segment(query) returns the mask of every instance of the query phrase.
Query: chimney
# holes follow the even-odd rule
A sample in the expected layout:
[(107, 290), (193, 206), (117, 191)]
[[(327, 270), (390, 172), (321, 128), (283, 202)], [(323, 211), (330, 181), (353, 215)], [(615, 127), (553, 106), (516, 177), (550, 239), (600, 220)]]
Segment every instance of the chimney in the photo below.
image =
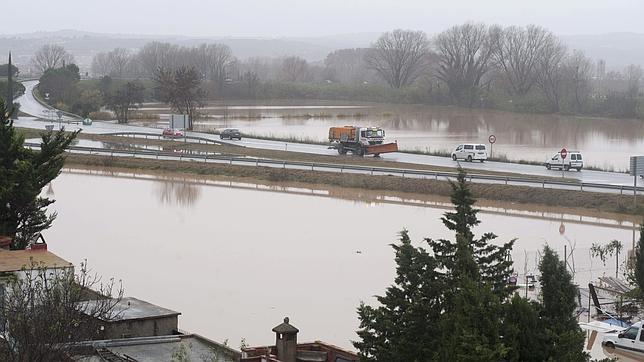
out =
[(29, 247), (30, 250), (35, 251), (47, 251), (47, 244), (42, 234), (39, 234), (36, 240), (32, 241)]
[(276, 333), (276, 339), (277, 359), (283, 362), (297, 362), (297, 334), (300, 330), (289, 324), (289, 318), (285, 317), (283, 323), (273, 328), (272, 331)]

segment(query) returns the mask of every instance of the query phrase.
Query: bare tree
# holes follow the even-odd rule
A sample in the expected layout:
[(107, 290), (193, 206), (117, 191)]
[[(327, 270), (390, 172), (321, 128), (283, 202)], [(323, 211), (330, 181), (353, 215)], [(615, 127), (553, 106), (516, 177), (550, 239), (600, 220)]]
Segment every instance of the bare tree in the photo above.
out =
[(497, 28), (489, 28), (483, 24), (469, 23), (455, 26), (439, 34), (435, 41), (439, 57), (439, 63), (436, 76), (448, 86), (449, 94), (453, 101), (462, 105), (473, 106), (480, 93), (483, 78), (490, 69), (490, 63), (499, 32)]
[(590, 82), (593, 70), (591, 62), (581, 51), (575, 50), (571, 55), (566, 58), (565, 63), (565, 71), (566, 81), (573, 100), (572, 100), (574, 112), (582, 112), (586, 102), (590, 94), (591, 86)]
[(513, 26), (501, 30), (494, 48), (494, 57), (496, 62), (503, 74), (510, 84), (512, 93), (518, 95), (523, 96), (530, 90), (536, 81), (537, 73), (537, 67), (540, 54), (547, 45), (555, 41), (556, 37), (550, 32), (538, 26), (530, 25), (524, 28)]
[(409, 31), (398, 29), (391, 32), (386, 32), (373, 44), (372, 49), (366, 56), (365, 60), (370, 68), (374, 70), (393, 88), (400, 88), (409, 85), (418, 78), (425, 68), (424, 60), (429, 48), (429, 43), (426, 34), (421, 31)]
[(73, 63), (73, 56), (70, 54), (61, 46), (53, 44), (47, 44), (38, 49), (31, 61), (41, 74), (48, 70), (61, 67), (64, 63), (68, 64)]
[(303, 81), (307, 76), (308, 68), (308, 64), (306, 60), (296, 56), (290, 56), (282, 60), (281, 75), (282, 79), (286, 81), (292, 82)]
[(110, 92), (105, 96), (107, 108), (111, 110), (115, 113), (118, 123), (127, 123), (129, 119), (129, 115), (131, 110), (140, 106), (144, 99), (144, 88), (139, 82), (127, 82), (126, 84), (115, 90)]
[(537, 73), (536, 83), (541, 90), (549, 105), (552, 112), (559, 112), (561, 108), (561, 104), (562, 88), (565, 76), (565, 72), (564, 63), (567, 51), (566, 47), (562, 44), (560, 40), (555, 40), (550, 42), (543, 48), (539, 59)]
[(259, 83), (259, 79), (258, 74), (252, 71), (246, 71), (242, 76), (242, 80), (244, 83), (246, 87), (247, 91), (247, 96), (251, 98), (255, 97), (257, 91), (257, 87)]
[(145, 45), (139, 52), (137, 56), (142, 71), (144, 76), (154, 77), (159, 68), (173, 69), (179, 66), (178, 61), (180, 50), (178, 46), (168, 43), (152, 42)]
[(241, 62), (241, 67), (243, 72), (251, 72), (256, 74), (259, 79), (274, 79), (275, 74), (279, 73), (272, 68), (271, 61), (265, 58), (257, 57), (250, 57)]
[(214, 81), (220, 87), (222, 87), (228, 76), (229, 69), (235, 61), (231, 49), (227, 45), (215, 44), (211, 44), (208, 49), (210, 49), (208, 53), (212, 59), (210, 70), (210, 79)]
[(196, 69), (193, 67), (182, 66), (175, 70), (160, 68), (155, 75), (155, 79), (160, 96), (163, 101), (171, 106), (172, 109), (182, 114), (188, 115), (188, 129), (193, 130), (193, 121), (196, 115), (197, 109), (203, 105), (203, 101), (205, 94), (200, 87), (201, 83), (201, 77)]
[(631, 64), (625, 69), (624, 74), (627, 84), (627, 94), (629, 98), (634, 99), (639, 95), (640, 88), (640, 84), (642, 79), (642, 69), (640, 66)]
[[(123, 290), (121, 286), (117, 286), (113, 279), (103, 283), (97, 275), (92, 275), (87, 268), (87, 264), (83, 263), (77, 275), (72, 268), (62, 269), (47, 269), (35, 263), (22, 272), (23, 276), (10, 279), (4, 295), (0, 295), (0, 318), (3, 324), (0, 332), (6, 347), (0, 350), (0, 359), (7, 361), (45, 361), (68, 360), (69, 352), (74, 350), (79, 342), (95, 339), (100, 336), (100, 326), (121, 316), (115, 307), (122, 298)], [(93, 303), (86, 303), (91, 298)]]
[(100, 76), (98, 77), (109, 75), (111, 71), (111, 66), (108, 60), (107, 54), (102, 52), (96, 54), (93, 58), (91, 68), (93, 76)]
[(334, 81), (343, 82), (360, 83), (370, 78), (371, 73), (365, 60), (366, 55), (370, 49), (362, 48), (357, 48), (355, 49), (343, 49), (337, 50), (328, 54), (324, 61), (325, 67), (325, 78)]
[(128, 50), (124, 48), (115, 48), (106, 55), (108, 62), (110, 66), (110, 75), (113, 77), (123, 77), (125, 72), (126, 72), (130, 61), (131, 61), (131, 57)]

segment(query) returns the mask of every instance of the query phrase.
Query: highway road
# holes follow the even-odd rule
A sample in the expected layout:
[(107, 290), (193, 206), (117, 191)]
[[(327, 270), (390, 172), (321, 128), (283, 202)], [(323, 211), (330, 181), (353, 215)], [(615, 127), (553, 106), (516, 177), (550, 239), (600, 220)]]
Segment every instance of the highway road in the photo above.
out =
[[(60, 124), (69, 130), (83, 129), (83, 133), (100, 134), (119, 132), (136, 132), (161, 133), (160, 129), (138, 126), (118, 124), (114, 122), (100, 122), (96, 121), (90, 126), (64, 123), (76, 119), (65, 116), (62, 123), (40, 120), (36, 118), (45, 116), (46, 107), (37, 102), (33, 96), (32, 91), (39, 81), (24, 81), (26, 93), (15, 101), (21, 103), (21, 111), (33, 117), (21, 117), (15, 122), (15, 126), (38, 129), (45, 129), (45, 125), (53, 123), (57, 129)], [(323, 145), (306, 144), (254, 139), (247, 138), (240, 141), (219, 140), (217, 135), (195, 132), (186, 132), (187, 135), (200, 137), (251, 148), (273, 150), (283, 150), (324, 155), (335, 155), (339, 157), (356, 157), (349, 155), (339, 156), (335, 150)], [(489, 171), (503, 172), (545, 177), (561, 177), (563, 172), (554, 170), (546, 170), (544, 166), (526, 165), (513, 163), (495, 162), (487, 162), (483, 163), (475, 162), (459, 162), (464, 168), (480, 172)], [(587, 183), (595, 183), (613, 185), (633, 186), (634, 178), (623, 173), (582, 170), (581, 172), (573, 171), (566, 171), (564, 178), (576, 180)], [(456, 167), (459, 163), (446, 157), (412, 154), (396, 152), (381, 155), (383, 160), (425, 165), (430, 165), (446, 167)], [(644, 150), (633, 150), (633, 154), (644, 154)], [(644, 186), (644, 182), (641, 178), (637, 180), (638, 186)]]

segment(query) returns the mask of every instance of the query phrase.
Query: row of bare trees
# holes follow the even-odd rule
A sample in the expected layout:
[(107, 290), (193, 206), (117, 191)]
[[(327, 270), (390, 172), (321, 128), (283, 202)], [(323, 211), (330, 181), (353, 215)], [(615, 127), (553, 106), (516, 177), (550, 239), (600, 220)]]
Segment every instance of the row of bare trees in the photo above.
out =
[(479, 23), (467, 23), (451, 27), (431, 38), (421, 31), (396, 30), (385, 33), (368, 48), (342, 49), (331, 52), (324, 61), (310, 62), (298, 56), (275, 58), (253, 57), (241, 60), (236, 58), (228, 46), (221, 44), (203, 44), (192, 48), (159, 42), (150, 42), (136, 52), (120, 48), (95, 55), (92, 66), (92, 75), (97, 76), (109, 75), (114, 78), (153, 78), (158, 69), (194, 68), (211, 96), (226, 95), (225, 84), (236, 83), (234, 96), (245, 95), (254, 97), (261, 85), (271, 83), (263, 92), (277, 89), (278, 83), (342, 83), (355, 87), (366, 84), (389, 85), (395, 91), (380, 94), (396, 94), (396, 90), (413, 86), (419, 92), (414, 101), (456, 104), (471, 107), (491, 107), (543, 112), (595, 112), (591, 108), (602, 102), (613, 103), (614, 108), (636, 109), (641, 89), (641, 67), (632, 66), (620, 73), (603, 74), (616, 81), (599, 84), (594, 62), (580, 51), (568, 49), (558, 37), (548, 30), (535, 25), (504, 27)]
[(176, 69), (183, 66), (194, 67), (203, 79), (211, 80), (223, 85), (236, 61), (229, 46), (219, 44), (203, 44), (196, 47), (183, 47), (168, 43), (158, 42), (150, 42), (135, 53), (123, 48), (117, 48), (109, 52), (96, 54), (92, 62), (92, 73), (96, 76), (103, 76), (108, 75), (115, 78), (144, 77), (152, 78), (159, 68), (169, 69)]
[[(448, 28), (430, 41), (423, 32), (396, 30), (382, 34), (365, 55), (367, 67), (373, 70), (392, 88), (403, 88), (422, 78), (447, 87), (447, 94), (451, 103), (468, 106), (482, 105), (491, 91), (505, 95), (510, 101), (536, 95), (546, 101), (548, 111), (559, 112), (565, 100), (569, 111), (580, 112), (594, 93), (591, 84), (594, 73), (593, 62), (581, 52), (576, 50), (570, 51), (557, 36), (542, 27), (531, 25), (524, 27), (512, 26), (508, 27), (490, 26), (479, 23), (468, 23)], [(629, 66), (622, 76), (628, 84), (625, 98), (636, 99), (640, 93), (641, 68), (637, 66)]]
[(93, 59), (91, 68), (93, 75), (98, 77), (108, 75), (114, 78), (154, 77), (155, 73), (158, 69), (177, 69), (181, 67), (194, 67), (202, 79), (215, 82), (220, 89), (227, 81), (238, 80), (244, 77), (249, 78), (273, 79), (291, 82), (302, 82), (312, 80), (311, 75), (316, 70), (303, 58), (295, 56), (272, 59), (255, 57), (241, 61), (233, 56), (231, 49), (226, 45), (213, 43), (200, 45), (195, 47), (183, 47), (168, 43), (156, 42), (150, 42), (135, 53), (123, 48), (117, 48), (109, 52), (96, 54)]

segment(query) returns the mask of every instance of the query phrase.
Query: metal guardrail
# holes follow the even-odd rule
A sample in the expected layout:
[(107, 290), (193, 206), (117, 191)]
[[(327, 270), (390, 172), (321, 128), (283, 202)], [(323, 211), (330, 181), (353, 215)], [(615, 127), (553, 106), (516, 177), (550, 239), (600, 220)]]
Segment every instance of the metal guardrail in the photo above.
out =
[[(67, 151), (112, 156), (125, 156), (185, 161), (210, 162), (254, 166), (269, 166), (287, 169), (302, 169), (314, 171), (333, 170), (340, 173), (349, 172), (372, 175), (381, 174), (398, 176), (403, 178), (407, 177), (429, 179), (455, 179), (459, 173), (455, 172), (431, 171), (396, 168), (389, 168), (339, 164), (279, 160), (212, 154), (188, 154), (151, 150), (133, 150), (111, 149), (77, 146), (70, 146)], [(557, 186), (561, 189), (577, 190), (581, 191), (588, 190), (609, 190), (622, 194), (635, 191), (638, 195), (644, 194), (644, 187), (638, 187), (623, 185), (614, 185), (594, 183), (559, 181), (555, 180), (523, 177), (474, 174), (468, 173), (467, 178), (471, 181), (487, 181), (495, 183), (514, 184), (536, 187)], [(25, 143), (26, 147), (39, 149), (41, 144), (31, 143)]]
[(98, 135), (113, 136), (131, 137), (136, 138), (138, 136), (146, 139), (151, 138), (156, 138), (162, 140), (167, 140), (178, 141), (184, 139), (192, 140), (201, 143), (222, 144), (215, 140), (209, 139), (204, 137), (192, 136), (164, 136), (160, 134), (141, 132), (113, 132), (111, 133), (102, 133)]
[(70, 112), (64, 111), (56, 108), (50, 105), (40, 98), (38, 89), (39, 84), (37, 84), (32, 90), (32, 95), (35, 100), (42, 106), (51, 111), (61, 112), (61, 114), (70, 118), (82, 120), (84, 118), (79, 115), (74, 114)]

